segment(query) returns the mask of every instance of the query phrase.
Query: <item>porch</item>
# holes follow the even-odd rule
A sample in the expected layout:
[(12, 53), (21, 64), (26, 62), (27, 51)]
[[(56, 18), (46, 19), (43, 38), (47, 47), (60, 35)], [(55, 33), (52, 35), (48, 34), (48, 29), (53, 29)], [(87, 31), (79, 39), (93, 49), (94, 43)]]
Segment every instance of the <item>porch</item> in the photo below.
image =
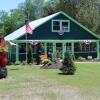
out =
[[(61, 58), (61, 59), (64, 58), (64, 55), (67, 50), (69, 50), (69, 51), (76, 60), (78, 57), (82, 57), (87, 58), (88, 56), (92, 56), (93, 59), (100, 59), (100, 44), (98, 40), (90, 40), (90, 42), (86, 43), (85, 40), (39, 40), (41, 43), (43, 48), (42, 53), (43, 54), (47, 54), (48, 50), (49, 49), (50, 49), (52, 53), (52, 57)], [(26, 48), (26, 41), (28, 44), (28, 41), (17, 40), (15, 41), (16, 43), (16, 47), (12, 46), (10, 46), (9, 59), (11, 61), (25, 61), (26, 59), (26, 53), (27, 55)], [(33, 58), (35, 58), (36, 52), (36, 45), (34, 45), (33, 47), (32, 45), (33, 51)]]

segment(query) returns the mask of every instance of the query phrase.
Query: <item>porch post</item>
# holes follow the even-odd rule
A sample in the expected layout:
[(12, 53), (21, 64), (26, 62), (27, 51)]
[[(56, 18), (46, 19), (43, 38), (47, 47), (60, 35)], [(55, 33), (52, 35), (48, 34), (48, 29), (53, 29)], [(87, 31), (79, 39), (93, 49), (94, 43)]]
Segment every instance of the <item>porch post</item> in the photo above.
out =
[(63, 50), (62, 54), (63, 60), (65, 55), (66, 49), (66, 44), (67, 43), (63, 42)]
[(74, 42), (72, 42), (72, 54), (73, 58), (75, 58), (74, 51)]
[(97, 41), (97, 59), (99, 59), (100, 58), (99, 55), (100, 57), (99, 48), (99, 41)]
[(53, 42), (53, 56), (55, 59), (56, 55), (56, 44), (57, 43)]
[(44, 45), (44, 54), (47, 54), (47, 42), (45, 42)]
[(12, 47), (9, 43), (9, 61), (11, 61), (12, 51)]
[(19, 61), (19, 47), (17, 42), (16, 45), (16, 61)]

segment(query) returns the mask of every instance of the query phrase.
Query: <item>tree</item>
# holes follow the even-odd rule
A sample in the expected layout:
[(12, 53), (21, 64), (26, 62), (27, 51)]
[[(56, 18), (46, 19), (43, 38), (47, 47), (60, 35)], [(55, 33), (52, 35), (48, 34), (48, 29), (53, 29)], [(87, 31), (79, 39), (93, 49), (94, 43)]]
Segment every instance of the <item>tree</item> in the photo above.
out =
[(33, 2), (33, 0), (25, 0), (25, 2), (24, 3), (20, 3), (18, 6), (19, 10), (23, 13), (24, 17), (28, 17), (29, 20), (32, 21), (35, 19), (36, 19), (35, 16), (35, 10)]
[(25, 19), (23, 13), (18, 9), (14, 9), (10, 10), (9, 16), (7, 12), (3, 11), (1, 11), (0, 16), (0, 32), (4, 34), (5, 35), (9, 34), (23, 25), (24, 25), (24, 21)]
[(33, 3), (35, 11), (34, 11), (36, 19), (41, 18), (43, 16), (43, 12), (44, 0), (33, 0)]
[(5, 24), (8, 18), (8, 13), (6, 11), (2, 10), (1, 12), (0, 10), (0, 34), (5, 35), (6, 35), (6, 28)]
[(43, 7), (43, 16), (47, 16), (52, 14), (56, 12), (57, 12), (56, 7), (58, 0), (50, 0), (46, 1)]
[(97, 7), (94, 0), (80, 0), (82, 1), (78, 2), (76, 6), (78, 10), (78, 14), (76, 16), (77, 20), (87, 27), (88, 28), (94, 32), (97, 32), (98, 30), (99, 25), (100, 27), (100, 20), (99, 22), (100, 16), (99, 9)]
[(20, 28), (21, 26), (25, 24), (25, 17), (23, 12), (19, 9), (13, 9), (9, 12), (11, 13), (10, 16), (12, 21), (16, 24), (16, 28)]
[(74, 4), (69, 0), (59, 0), (59, 1), (56, 6), (56, 10), (59, 11), (63, 11), (74, 18), (75, 18), (75, 16), (77, 12), (77, 10)]
[(45, 3), (44, 10), (44, 15), (49, 15), (59, 11), (63, 11), (73, 17), (75, 17), (77, 10), (74, 5), (75, 4), (72, 4), (70, 0), (49, 0), (49, 1)]
[(65, 54), (65, 59), (64, 57), (63, 66), (59, 69), (65, 74), (71, 74), (71, 75), (75, 74), (76, 68), (71, 56), (71, 55), (68, 50)]

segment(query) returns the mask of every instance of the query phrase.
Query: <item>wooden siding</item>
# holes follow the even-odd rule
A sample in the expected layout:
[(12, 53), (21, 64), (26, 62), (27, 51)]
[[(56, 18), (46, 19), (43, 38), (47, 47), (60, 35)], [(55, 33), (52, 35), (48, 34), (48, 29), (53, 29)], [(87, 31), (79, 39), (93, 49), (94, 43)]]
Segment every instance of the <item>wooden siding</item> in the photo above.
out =
[[(60, 35), (56, 32), (52, 32), (52, 19), (50, 20), (45, 23), (41, 25), (33, 31), (33, 35), (28, 34), (28, 40), (86, 40), (84, 39), (88, 40), (86, 39), (96, 40), (97, 38), (88, 32), (78, 25), (70, 20), (70, 32), (66, 32), (62, 35)], [(63, 15), (61, 14), (53, 18), (53, 19), (57, 20), (56, 19), (68, 20), (68, 18), (65, 18), (67, 17)], [(21, 37), (20, 36), (19, 40), (25, 40), (25, 35)]]

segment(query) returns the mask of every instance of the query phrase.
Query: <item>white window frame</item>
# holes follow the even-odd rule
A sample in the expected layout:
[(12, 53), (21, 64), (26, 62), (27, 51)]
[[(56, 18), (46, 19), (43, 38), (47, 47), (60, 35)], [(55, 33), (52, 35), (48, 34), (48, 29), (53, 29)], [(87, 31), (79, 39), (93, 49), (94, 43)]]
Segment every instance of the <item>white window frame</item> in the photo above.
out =
[[(70, 20), (52, 20), (52, 32), (70, 32)], [(53, 22), (56, 21), (60, 22), (60, 30), (54, 30), (53, 27)], [(68, 27), (64, 27), (67, 28), (69, 29), (67, 30), (62, 30), (62, 22), (68, 22)]]

